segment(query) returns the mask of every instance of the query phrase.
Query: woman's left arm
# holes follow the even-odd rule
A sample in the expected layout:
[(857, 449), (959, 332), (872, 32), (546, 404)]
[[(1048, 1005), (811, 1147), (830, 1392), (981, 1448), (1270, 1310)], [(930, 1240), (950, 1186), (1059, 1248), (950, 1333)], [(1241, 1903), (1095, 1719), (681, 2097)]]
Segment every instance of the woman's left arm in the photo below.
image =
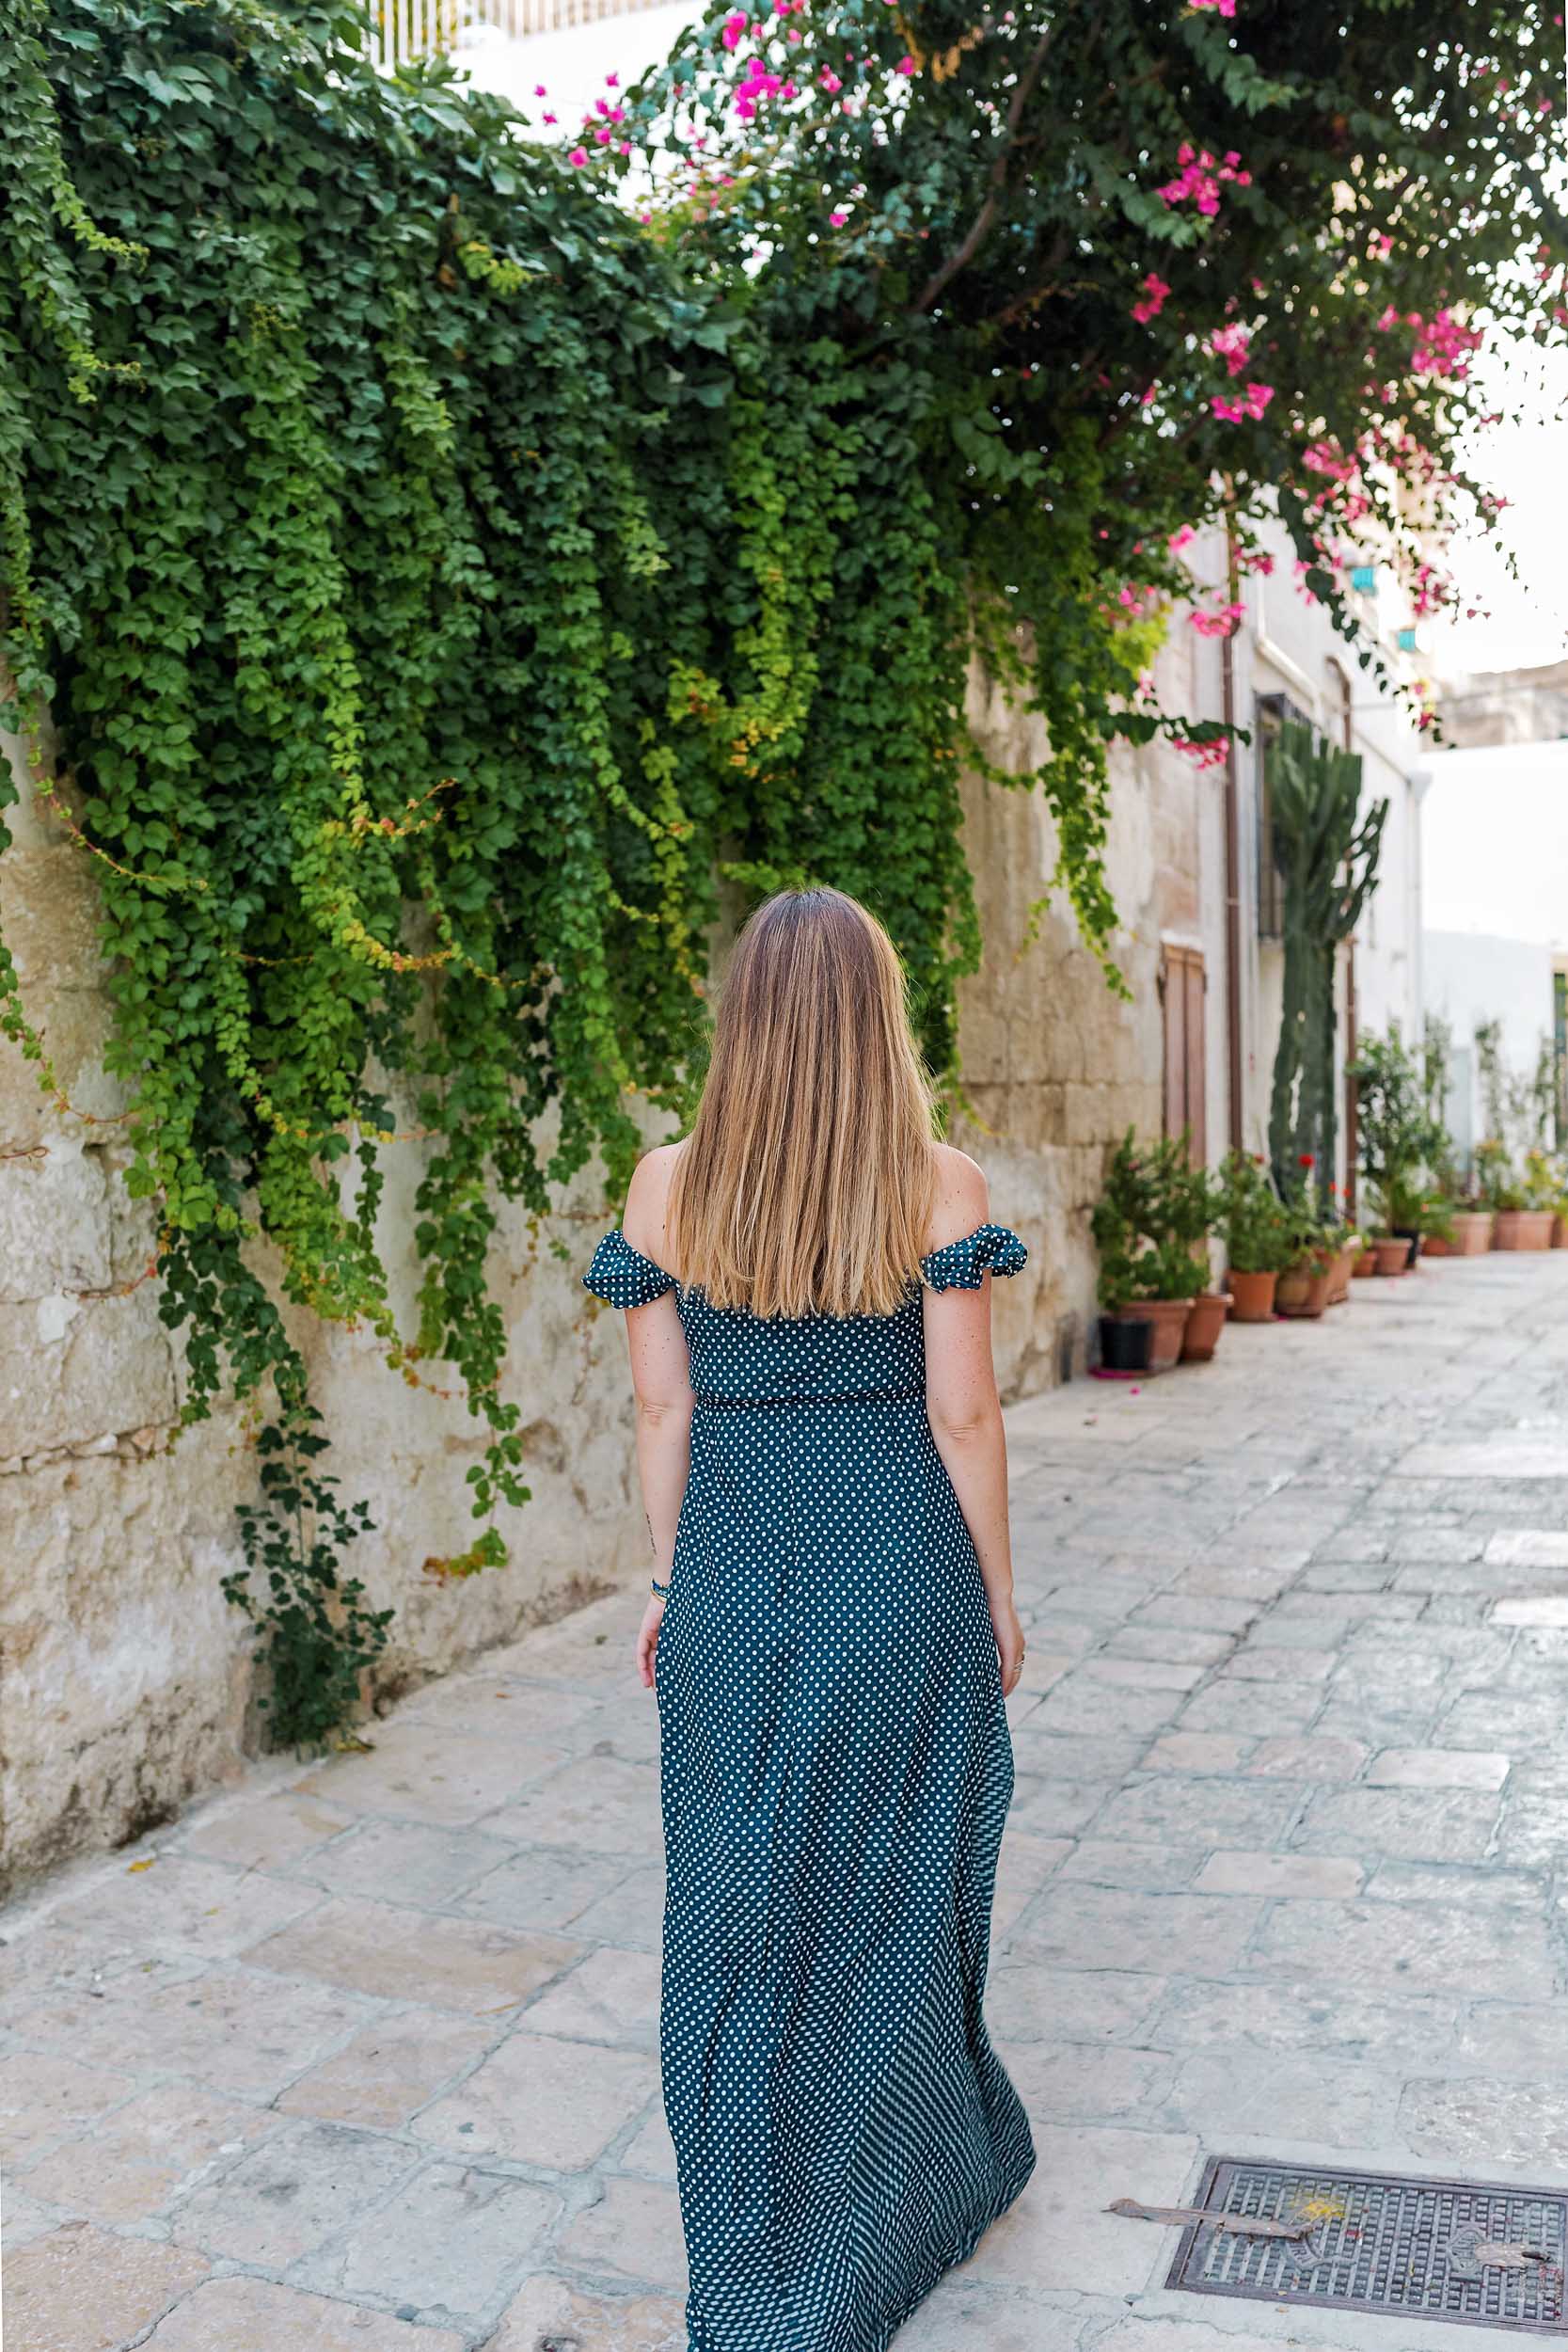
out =
[[(688, 1348), (673, 1293), (625, 1312), (636, 1406), (636, 1451), (656, 1581), (668, 1584), (673, 1565), (677, 1529), (689, 1472), (689, 1438), (693, 1406)], [(664, 1235), (663, 1197), (668, 1183), (663, 1152), (654, 1152), (638, 1167), (628, 1196), (626, 1221), (628, 1242), (652, 1256)], [(665, 1603), (662, 1596), (651, 1595), (638, 1636), (637, 1660), (640, 1677), (646, 1688), (654, 1685), (654, 1661)]]

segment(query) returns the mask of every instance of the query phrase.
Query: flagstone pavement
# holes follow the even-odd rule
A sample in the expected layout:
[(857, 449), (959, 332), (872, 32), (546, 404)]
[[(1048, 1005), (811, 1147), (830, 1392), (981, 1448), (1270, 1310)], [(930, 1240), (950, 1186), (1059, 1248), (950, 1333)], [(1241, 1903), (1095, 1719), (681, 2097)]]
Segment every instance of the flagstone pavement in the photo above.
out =
[[(1568, 2184), (1568, 1254), (1442, 1262), (1402, 1280), (1365, 1280), (1323, 1323), (1227, 1329), (1216, 1361), (1142, 1384), (1076, 1383), (1008, 1414), (1027, 1672), (1011, 1707), (1019, 1780), (999, 1883), (989, 2014), (1034, 2121), (1040, 2165), (1021, 2202), (897, 2336), (895, 2352), (1248, 2352), (1269, 2344), (1452, 2352), (1498, 2341), (1467, 2327), (1193, 2297), (1164, 2287), (1177, 2233), (1105, 2212), (1112, 2200), (1189, 2201), (1210, 2152)], [(277, 1758), (136, 1847), (64, 1875), (0, 1923), (0, 2117), (8, 2154), (7, 2344), (23, 2352), (683, 2352), (681, 2233), (655, 2057), (660, 1886), (654, 1705), (629, 1671), (636, 1595), (601, 1602), (415, 1694), (372, 1730), (368, 1750), (309, 1764)]]

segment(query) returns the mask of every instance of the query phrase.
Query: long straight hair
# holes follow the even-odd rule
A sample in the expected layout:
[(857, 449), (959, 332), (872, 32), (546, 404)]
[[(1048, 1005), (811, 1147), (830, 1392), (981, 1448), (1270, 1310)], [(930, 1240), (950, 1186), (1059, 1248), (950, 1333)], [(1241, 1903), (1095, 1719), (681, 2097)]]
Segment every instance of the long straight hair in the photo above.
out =
[(884, 928), (857, 901), (834, 889), (783, 892), (757, 908), (738, 936), (721, 994), (711, 1060), (696, 1120), (673, 1176), (668, 1222), (675, 1272), (718, 1308), (748, 1308), (761, 1317), (892, 1313), (902, 1304), (917, 1273), (936, 1191), (931, 1093), (910, 1026), (902, 966)]

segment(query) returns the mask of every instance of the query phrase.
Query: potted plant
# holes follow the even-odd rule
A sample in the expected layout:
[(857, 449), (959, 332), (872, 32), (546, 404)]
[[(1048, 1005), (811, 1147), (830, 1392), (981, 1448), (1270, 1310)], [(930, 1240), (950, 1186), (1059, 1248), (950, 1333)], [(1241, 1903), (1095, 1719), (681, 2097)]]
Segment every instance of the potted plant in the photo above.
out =
[[(1498, 1234), (1494, 1243), (1495, 1248), (1542, 1251), (1551, 1247), (1560, 1194), (1560, 1181), (1548, 1154), (1541, 1147), (1532, 1147), (1525, 1152), (1523, 1175), (1518, 1190), (1519, 1206), (1497, 1217)], [(1500, 1238), (1506, 1216), (1510, 1221), (1511, 1239)]]
[(1101, 1370), (1109, 1375), (1129, 1375), (1148, 1373), (1153, 1334), (1153, 1320), (1135, 1300), (1133, 1240), (1130, 1232), (1118, 1237), (1110, 1231), (1110, 1219), (1100, 1216), (1097, 1203), (1096, 1237), (1101, 1248), (1099, 1293), (1101, 1311), (1099, 1329)]
[(1338, 1250), (1339, 1223), (1325, 1216), (1312, 1176), (1311, 1155), (1302, 1155), (1302, 1179), (1285, 1206), (1284, 1245), (1287, 1262), (1275, 1287), (1276, 1312), (1289, 1317), (1320, 1317), (1326, 1308), (1330, 1281)]
[(1422, 1235), (1422, 1251), (1433, 1258), (1468, 1254), (1460, 1234), (1460, 1221), (1466, 1214), (1454, 1143), (1448, 1125), (1448, 1105), (1450, 1090), (1451, 1024), (1430, 1012), (1425, 1021), (1420, 1060), (1424, 1101), (1433, 1140), (1429, 1163), (1433, 1193), (1433, 1215)]
[(1130, 1375), (1149, 1371), (1154, 1322), (1139, 1302), (1134, 1265), (1142, 1252), (1141, 1227), (1148, 1210), (1148, 1186), (1131, 1130), (1107, 1168), (1103, 1190), (1091, 1214), (1091, 1229), (1099, 1254), (1100, 1341), (1101, 1370), (1110, 1374)]
[(1273, 1317), (1276, 1281), (1285, 1259), (1285, 1213), (1260, 1157), (1233, 1151), (1220, 1167), (1217, 1189), (1218, 1229), (1226, 1244), (1231, 1316), (1238, 1322), (1266, 1322)]
[(1431, 1223), (1425, 1207), (1434, 1188), (1427, 1174), (1451, 1150), (1446, 1131), (1429, 1104), (1426, 1073), (1403, 1041), (1397, 1023), (1391, 1023), (1386, 1037), (1367, 1037), (1350, 1072), (1356, 1083), (1360, 1168), (1380, 1208), (1380, 1230), (1371, 1236), (1379, 1272), (1406, 1272), (1418, 1249), (1423, 1223)]
[(1371, 1230), (1368, 1238), (1373, 1260), (1372, 1272), (1385, 1276), (1403, 1275), (1410, 1270), (1413, 1253), (1412, 1242), (1408, 1233), (1396, 1233), (1393, 1229), (1395, 1217), (1403, 1204), (1397, 1191), (1391, 1200), (1385, 1187), (1369, 1187), (1370, 1203), (1372, 1209)]
[(1331, 1185), (1329, 1189), (1334, 1204), (1329, 1216), (1330, 1246), (1332, 1257), (1327, 1302), (1330, 1306), (1348, 1301), (1353, 1270), (1363, 1249), (1363, 1238), (1357, 1227), (1345, 1217), (1338, 1200), (1338, 1186)]
[(1180, 1360), (1188, 1318), (1195, 1299), (1207, 1283), (1208, 1267), (1196, 1262), (1183, 1243), (1168, 1240), (1143, 1252), (1134, 1267), (1135, 1296), (1141, 1312), (1150, 1318), (1152, 1332), (1148, 1370), (1152, 1375), (1170, 1369)]
[[(1206, 1170), (1192, 1167), (1185, 1136), (1140, 1146), (1130, 1129), (1113, 1155), (1090, 1222), (1101, 1256), (1101, 1296), (1105, 1314), (1113, 1320), (1135, 1314), (1152, 1327), (1147, 1370), (1155, 1375), (1173, 1366), (1180, 1359), (1189, 1311), (1196, 1296), (1208, 1288), (1209, 1267), (1199, 1253), (1212, 1216), (1212, 1190)], [(1107, 1336), (1102, 1316), (1102, 1349)]]
[(1484, 1196), (1495, 1214), (1491, 1248), (1496, 1250), (1546, 1249), (1550, 1245), (1552, 1212), (1531, 1209), (1524, 1183), (1515, 1171), (1506, 1145), (1494, 1136), (1477, 1148), (1478, 1177), (1484, 1186)]
[[(1213, 1356), (1232, 1304), (1230, 1292), (1203, 1289), (1194, 1297), (1183, 1332), (1180, 1358), (1183, 1362), (1209, 1361)], [(1200, 1267), (1200, 1271), (1207, 1275), (1207, 1267)]]

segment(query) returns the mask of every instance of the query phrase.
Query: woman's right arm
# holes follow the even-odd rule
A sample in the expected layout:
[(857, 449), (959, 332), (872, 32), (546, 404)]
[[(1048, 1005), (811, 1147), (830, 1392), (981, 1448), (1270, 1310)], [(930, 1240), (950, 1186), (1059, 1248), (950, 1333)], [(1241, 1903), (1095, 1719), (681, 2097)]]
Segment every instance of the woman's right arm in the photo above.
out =
[[(1014, 1603), (1005, 1430), (994, 1372), (990, 1318), (991, 1277), (987, 1273), (978, 1290), (924, 1291), (927, 1413), (936, 1448), (946, 1469), (976, 1551), (996, 1639), (1004, 1694), (1017, 1687), (1025, 1647)], [(942, 1150), (943, 1182), (936, 1223), (936, 1247), (966, 1236), (989, 1220), (989, 1190), (982, 1171), (958, 1152)]]

